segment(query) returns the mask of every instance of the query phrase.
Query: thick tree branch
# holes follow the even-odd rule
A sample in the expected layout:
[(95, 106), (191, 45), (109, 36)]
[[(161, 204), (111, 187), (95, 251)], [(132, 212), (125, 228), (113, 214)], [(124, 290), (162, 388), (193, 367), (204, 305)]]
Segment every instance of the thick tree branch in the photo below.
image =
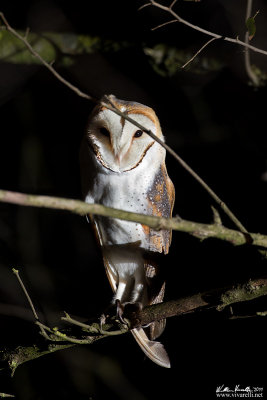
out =
[[(141, 325), (145, 325), (157, 320), (191, 313), (205, 309), (213, 309), (219, 312), (226, 307), (240, 302), (249, 301), (267, 295), (267, 278), (254, 279), (234, 287), (214, 290), (175, 300), (149, 306), (143, 309), (140, 315), (140, 321)], [(49, 336), (54, 342), (46, 341), (39, 344), (24, 347), (20, 346), (13, 350), (8, 350), (2, 351), (1, 360), (10, 370), (13, 375), (18, 366), (26, 362), (54, 352), (75, 346), (77, 344), (70, 341), (69, 337), (74, 338), (69, 330), (53, 330), (46, 328), (53, 333)], [(128, 328), (113, 316), (108, 322), (102, 326), (98, 320), (88, 325), (79, 322), (74, 325), (81, 325), (82, 337), (76, 338), (78, 343), (92, 344), (96, 341), (115, 334), (122, 334), (128, 332)], [(72, 323), (73, 320), (67, 315), (63, 320)], [(77, 333), (77, 326), (75, 328)]]
[(89, 204), (78, 200), (46, 196), (41, 196), (2, 190), (0, 190), (0, 202), (4, 202), (19, 205), (53, 209), (70, 211), (76, 214), (83, 215), (91, 214), (120, 219), (140, 223), (148, 226), (156, 230), (166, 229), (170, 229), (187, 233), (192, 235), (202, 240), (209, 238), (215, 238), (229, 242), (234, 245), (250, 244), (262, 248), (267, 248), (267, 235), (263, 235), (258, 233), (251, 233), (247, 234), (235, 230), (229, 229), (220, 224), (216, 221), (211, 224), (204, 224), (181, 219), (182, 218), (170, 218), (170, 219), (135, 213), (103, 206), (99, 204)]

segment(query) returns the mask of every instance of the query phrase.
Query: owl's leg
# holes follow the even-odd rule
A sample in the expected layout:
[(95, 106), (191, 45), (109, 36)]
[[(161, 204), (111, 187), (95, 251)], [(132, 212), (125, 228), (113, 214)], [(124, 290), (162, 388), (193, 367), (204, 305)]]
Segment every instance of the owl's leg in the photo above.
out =
[(134, 303), (141, 303), (143, 306), (146, 301), (145, 301), (147, 297), (146, 290), (146, 288), (143, 282), (135, 282), (134, 288), (131, 295), (131, 302)]
[(115, 302), (117, 300), (121, 301), (125, 291), (126, 287), (126, 282), (122, 281), (119, 281), (119, 282), (116, 293), (114, 297)]
[(120, 280), (117, 287), (116, 293), (114, 297), (114, 301), (116, 306), (116, 313), (121, 322), (134, 327), (138, 326), (140, 322), (139, 314), (143, 307), (147, 302), (147, 296), (146, 287), (144, 283), (144, 274), (140, 274), (139, 272), (135, 272), (134, 276), (128, 276), (126, 283), (124, 280)]
[(145, 277), (144, 272), (143, 264), (139, 265), (135, 271), (132, 280), (131, 290), (128, 296), (129, 301), (123, 304), (124, 308), (122, 318), (130, 321), (131, 327), (136, 327), (140, 326), (140, 313), (142, 309), (148, 302), (147, 286)]
[(148, 303), (147, 284), (144, 272), (143, 262), (136, 270), (134, 276), (134, 285), (131, 294), (131, 300), (129, 300), (133, 303), (140, 303), (141, 308), (142, 307)]
[(114, 296), (113, 301), (115, 303), (116, 307), (116, 313), (118, 317), (122, 323), (128, 323), (124, 320), (123, 315), (124, 311), (124, 307), (122, 303), (122, 299), (125, 295), (126, 289), (126, 282), (122, 280), (120, 280), (118, 284), (116, 292)]

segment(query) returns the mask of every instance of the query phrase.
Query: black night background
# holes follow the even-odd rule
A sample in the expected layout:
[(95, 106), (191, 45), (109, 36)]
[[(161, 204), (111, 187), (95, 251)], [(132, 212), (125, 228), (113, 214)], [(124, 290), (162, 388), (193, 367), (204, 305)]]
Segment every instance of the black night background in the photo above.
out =
[[(251, 63), (261, 71), (262, 86), (256, 88), (251, 84), (245, 69), (243, 47), (220, 40), (214, 41), (186, 69), (179, 68), (210, 38), (177, 22), (152, 31), (154, 27), (173, 18), (165, 12), (150, 6), (138, 11), (143, 1), (77, 1), (44, 0), (26, 1), (2, 0), (0, 7), (10, 24), (17, 30), (35, 32), (44, 36), (46, 32), (62, 34), (62, 43), (56, 47), (54, 67), (64, 77), (82, 90), (96, 97), (111, 93), (122, 99), (136, 101), (151, 106), (158, 115), (167, 143), (218, 193), (249, 231), (267, 234), (267, 181), (266, 89), (267, 55), (251, 52)], [(0, 370), (0, 392), (12, 394), (19, 400), (43, 399), (123, 399), (127, 400), (188, 399), (216, 399), (216, 387), (221, 386), (263, 387), (267, 397), (266, 374), (266, 317), (256, 315), (267, 311), (266, 295), (259, 299), (235, 305), (222, 311), (206, 310), (168, 319), (166, 329), (160, 339), (170, 355), (172, 368), (168, 370), (154, 364), (146, 358), (130, 334), (103, 339), (90, 346), (79, 346), (44, 356), (19, 366), (12, 379), (8, 370)], [(40, 338), (25, 297), (12, 271), (13, 267), (18, 268), (42, 320), (50, 326), (63, 326), (60, 319), (64, 311), (82, 320), (98, 317), (109, 304), (112, 294), (92, 232), (85, 218), (64, 211), (24, 207), (0, 203), (0, 336), (1, 350), (35, 343)], [(3, 55), (5, 43), (0, 30), (0, 188), (20, 192), (79, 199), (81, 195), (79, 164), (79, 147), (89, 115), (95, 104), (79, 97), (60, 82), (42, 65), (16, 62)], [(248, 245), (235, 247), (228, 243), (214, 239), (201, 240), (180, 232), (174, 232), (171, 248), (162, 265), (166, 272), (166, 301), (230, 285), (236, 285), (257, 277), (266, 277), (267, 262), (257, 249)], [(212, 32), (244, 40), (245, 32), (246, 1), (204, 0), (198, 2), (178, 0), (174, 8), (183, 18)], [(214, 203), (208, 194), (171, 156), (167, 154), (167, 168), (176, 190), (175, 215), (197, 222), (210, 223), (213, 217), (211, 207)], [(260, 11), (256, 18), (257, 30), (251, 44), (267, 51), (267, 5), (265, 0), (254, 0), (252, 12)], [(71, 48), (73, 38), (67, 34), (87, 36), (89, 52)], [(218, 209), (225, 226), (235, 229), (233, 223)], [(92, 36), (97, 44), (92, 47)]]

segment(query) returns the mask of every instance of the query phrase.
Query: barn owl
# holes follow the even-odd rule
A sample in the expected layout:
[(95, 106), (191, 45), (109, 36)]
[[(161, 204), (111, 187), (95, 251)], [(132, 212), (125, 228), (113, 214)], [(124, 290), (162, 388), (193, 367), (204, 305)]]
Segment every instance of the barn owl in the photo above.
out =
[[(171, 216), (174, 202), (174, 187), (167, 173), (165, 162), (165, 149), (148, 135), (127, 120), (99, 104), (95, 108), (90, 116), (88, 126), (82, 143), (80, 156), (82, 187), (84, 199), (87, 203), (96, 203), (115, 208), (149, 215), (160, 216), (167, 218)], [(101, 247), (105, 269), (114, 294), (113, 303), (119, 303), (124, 311), (136, 305), (137, 310), (147, 305), (162, 302), (165, 288), (165, 283), (157, 260), (159, 253), (168, 253), (171, 240), (171, 231), (162, 230), (156, 231), (142, 224), (98, 216), (89, 216), (94, 228), (97, 240)], [(170, 362), (166, 351), (161, 343), (155, 340), (165, 328), (165, 320), (160, 320), (145, 328), (139, 326), (131, 331), (143, 351), (151, 360), (163, 367), (170, 368)], [(162, 140), (164, 140), (159, 121), (153, 109), (136, 102), (119, 100), (111, 94), (110, 98), (120, 111), (125, 113), (158, 136)]]

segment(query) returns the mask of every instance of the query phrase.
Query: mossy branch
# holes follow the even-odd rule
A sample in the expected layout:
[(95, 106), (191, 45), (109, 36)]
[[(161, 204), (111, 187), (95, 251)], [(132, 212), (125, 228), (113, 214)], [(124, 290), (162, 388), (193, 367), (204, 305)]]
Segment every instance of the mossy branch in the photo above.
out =
[[(207, 309), (213, 309), (219, 312), (228, 306), (241, 302), (250, 301), (259, 297), (267, 295), (267, 278), (261, 278), (248, 281), (242, 284), (228, 288), (214, 290), (175, 300), (153, 305), (146, 307), (141, 311), (140, 318), (141, 325), (146, 325), (154, 321), (175, 316), (179, 316)], [(24, 347), (20, 346), (13, 350), (8, 350), (2, 351), (1, 360), (13, 375), (18, 366), (24, 363), (57, 351), (72, 347), (78, 344), (92, 344), (96, 341), (107, 337), (128, 332), (130, 329), (119, 321), (114, 317), (110, 318), (108, 322), (102, 325), (99, 319), (87, 325), (74, 320), (67, 314), (62, 320), (79, 326), (82, 332), (80, 338), (74, 337), (70, 329), (59, 330), (57, 329), (51, 329), (37, 322), (38, 325), (42, 325), (49, 333), (50, 341), (46, 340), (39, 344)], [(77, 334), (77, 327), (75, 327)], [(260, 315), (259, 313), (254, 315)]]
[(0, 202), (3, 202), (26, 206), (46, 208), (69, 211), (81, 215), (92, 214), (140, 223), (149, 227), (155, 230), (173, 230), (187, 233), (202, 240), (209, 238), (214, 238), (229, 242), (235, 246), (247, 244), (250, 244), (259, 248), (267, 249), (267, 235), (256, 233), (251, 233), (247, 234), (242, 232), (227, 228), (219, 223), (216, 218), (214, 223), (208, 224), (199, 223), (181, 219), (182, 218), (170, 218), (170, 219), (135, 213), (108, 207), (98, 204), (89, 204), (79, 200), (70, 199), (47, 196), (42, 196), (9, 191), (4, 190), (0, 190)]

